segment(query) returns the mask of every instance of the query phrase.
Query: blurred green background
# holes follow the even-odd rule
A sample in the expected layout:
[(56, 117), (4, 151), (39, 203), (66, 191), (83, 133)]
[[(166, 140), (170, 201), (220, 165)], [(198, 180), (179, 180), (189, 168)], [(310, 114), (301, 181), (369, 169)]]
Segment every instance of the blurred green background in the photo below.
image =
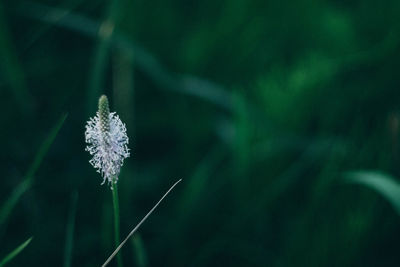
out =
[(400, 266), (400, 188), (398, 184), (400, 151), (400, 1), (315, 1), (309, 0), (277, 1), (247, 0), (203, 1), (164, 0), (64, 1), (37, 0), (33, 1), (0, 1), (0, 80), (1, 112), (0, 259), (33, 235), (32, 241), (8, 266), (100, 266), (113, 250), (112, 193), (107, 185), (100, 186), (102, 179), (90, 164), (84, 141), (85, 122), (96, 113), (98, 97), (105, 92), (110, 98), (112, 111), (116, 111), (127, 126), (132, 152), (122, 168), (119, 184), (121, 219), (121, 234), (123, 238), (177, 179), (183, 180), (121, 251), (126, 266)]

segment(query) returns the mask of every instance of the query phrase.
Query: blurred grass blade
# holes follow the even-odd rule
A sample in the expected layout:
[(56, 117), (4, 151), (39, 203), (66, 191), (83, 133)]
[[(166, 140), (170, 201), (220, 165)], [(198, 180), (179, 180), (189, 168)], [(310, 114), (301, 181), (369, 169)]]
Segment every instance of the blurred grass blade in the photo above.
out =
[(222, 147), (218, 146), (209, 152), (196, 168), (196, 169), (192, 175), (187, 181), (183, 192), (179, 206), (179, 210), (182, 211), (180, 215), (181, 219), (185, 218), (188, 219), (188, 214), (190, 214), (194, 207), (200, 203), (210, 185), (210, 180), (216, 170), (215, 170), (226, 154), (225, 150)]
[(105, 262), (102, 266), (103, 267), (107, 266), (110, 262), (117, 254), (124, 245), (128, 240), (139, 228), (147, 219), (154, 211), (169, 193), (174, 189), (176, 185), (182, 181), (182, 179), (180, 179), (172, 185), (169, 189), (160, 199), (153, 207), (142, 219), (133, 229), (127, 236), (114, 251)]
[(226, 91), (220, 86), (215, 83), (194, 76), (188, 75), (184, 75), (181, 77), (182, 85), (182, 92), (188, 94), (202, 98), (207, 100), (213, 103), (221, 106), (229, 110), (232, 109), (232, 98), (230, 92)]
[(105, 39), (96, 46), (94, 54), (94, 59), (92, 65), (90, 77), (88, 93), (87, 98), (87, 108), (88, 106), (87, 115), (88, 115), (94, 112), (96, 108), (96, 101), (93, 100), (97, 99), (104, 91), (103, 87), (104, 81), (104, 74), (108, 56), (109, 52), (109, 41)]
[[(206, 80), (196, 77), (188, 75), (177, 75), (170, 72), (150, 53), (144, 48), (132, 41), (122, 34), (114, 31), (114, 24), (109, 21), (100, 22), (74, 12), (67, 11), (60, 8), (56, 8), (28, 1), (24, 1), (23, 9), (21, 9), (21, 14), (27, 17), (62, 27), (89, 36), (97, 38), (103, 33), (107, 38), (100, 42), (95, 53), (93, 65), (94, 66), (89, 85), (88, 101), (98, 97), (102, 84), (101, 75), (104, 70), (105, 59), (107, 59), (109, 44), (122, 50), (124, 54), (134, 59), (134, 64), (150, 77), (160, 88), (178, 92), (198, 97), (211, 103), (216, 104), (228, 110), (232, 110), (231, 94), (221, 86)], [(95, 104), (89, 103), (89, 110), (94, 109)]]
[(5, 80), (7, 84), (6, 87), (11, 91), (10, 93), (14, 95), (15, 101), (19, 110), (25, 115), (29, 115), (32, 109), (32, 100), (27, 88), (23, 71), (17, 56), (17, 52), (15, 51), (15, 47), (12, 43), (7, 25), (7, 22), (2, 2), (0, 2), (0, 55), (1, 59), (0, 64), (1, 71), (3, 75), (2, 76)]
[(91, 69), (92, 71), (90, 75), (89, 88), (87, 97), (88, 115), (92, 114), (96, 110), (96, 106), (97, 102), (92, 100), (98, 98), (104, 91), (105, 74), (106, 68), (110, 54), (110, 45), (114, 32), (117, 22), (120, 6), (120, 0), (112, 0), (108, 9), (106, 17), (97, 30), (96, 37), (98, 37), (98, 42), (96, 45), (94, 55), (93, 65)]
[(18, 200), (30, 187), (32, 183), (32, 181), (28, 179), (24, 179), (16, 188), (12, 193), (11, 195), (6, 201), (3, 205), (0, 210), (0, 225), (3, 225), (14, 207), (18, 201)]
[(33, 182), (33, 178), (42, 161), (44, 157), (47, 153), (51, 145), (54, 141), (66, 118), (68, 114), (63, 114), (57, 123), (50, 132), (50, 133), (41, 146), (26, 174), (23, 181), (18, 185), (11, 195), (1, 207), (0, 210), (0, 225), (4, 224), (5, 220), (6, 220), (19, 199), (31, 186)]
[(126, 125), (130, 130), (130, 134), (135, 137), (135, 125), (134, 121), (135, 113), (135, 102), (134, 67), (134, 55), (127, 55), (128, 51), (115, 49), (114, 48), (112, 57), (113, 87), (113, 104), (114, 108), (120, 112), (120, 116), (124, 117)]
[(110, 44), (113, 38), (115, 26), (117, 25), (119, 16), (120, 4), (121, 6), (120, 0), (112, 0), (106, 12), (106, 16), (103, 22), (94, 21), (88, 18), (76, 14), (69, 9), (57, 8), (44, 5), (29, 1), (23, 1), (23, 5), (21, 5), (24, 15), (55, 25), (60, 25), (96, 38), (96, 45), (94, 50), (92, 66), (89, 76), (87, 99), (87, 113), (90, 114), (96, 111), (96, 102), (92, 99), (96, 99), (103, 93), (104, 77), (109, 56), (109, 52)]
[(31, 241), (33, 237), (31, 237), (20, 245), (2, 259), (0, 263), (0, 267), (4, 266), (6, 264), (10, 261), (22, 251)]
[(64, 253), (64, 267), (70, 267), (71, 265), (72, 259), (72, 255), (74, 236), (75, 221), (77, 206), (78, 196), (78, 192), (74, 191), (71, 196), (71, 201), (69, 214), (67, 223), (66, 232), (65, 248)]
[(33, 179), (33, 177), (42, 162), (44, 157), (47, 153), (50, 147), (54, 141), (60, 130), (66, 119), (68, 115), (67, 113), (64, 113), (60, 118), (53, 128), (51, 130), (48, 136), (42, 144), (34, 160), (27, 173), (25, 178), (28, 179)]
[(309, 144), (299, 158), (294, 161), (278, 176), (274, 179), (274, 183), (262, 189), (261, 193), (254, 195), (253, 199), (250, 203), (255, 203), (249, 207), (245, 206), (238, 210), (237, 215), (240, 219), (229, 221), (225, 229), (234, 229), (240, 227), (251, 220), (259, 217), (262, 211), (270, 209), (278, 199), (282, 196), (292, 187), (296, 185), (306, 172), (316, 165), (322, 160), (324, 156), (328, 154), (332, 145), (332, 141), (328, 140), (327, 141), (317, 142)]
[(82, 16), (72, 12), (71, 10), (55, 7), (53, 7), (30, 1), (21, 1), (20, 11), (22, 15), (39, 21), (45, 22), (51, 25), (59, 26), (75, 31), (82, 33), (89, 36), (97, 36), (98, 30), (100, 26), (100, 22), (92, 20), (84, 16)]
[(368, 187), (381, 194), (384, 198), (390, 202), (398, 214), (400, 215), (400, 185), (395, 178), (389, 175), (380, 172), (372, 171), (353, 171), (345, 174), (346, 180), (351, 183), (355, 183), (363, 185)]
[[(44, 24), (39, 27), (33, 32), (25, 39), (23, 48), (21, 49), (24, 53), (30, 48), (41, 38), (47, 33), (51, 30), (54, 25), (50, 24)], [(84, 0), (75, 0), (70, 2), (68, 6), (68, 9), (63, 10), (63, 12), (59, 13), (59, 18), (57, 19), (60, 19), (79, 7), (83, 4), (84, 4)], [(30, 6), (30, 2), (28, 2), (20, 1), (21, 6), (25, 8), (35, 8), (35, 6)], [(96, 8), (96, 4), (91, 7)], [(38, 10), (36, 11), (41, 12), (39, 8)]]
[(148, 262), (145, 248), (141, 237), (139, 233), (131, 239), (133, 249), (133, 253), (132, 254), (134, 257), (134, 261), (138, 267), (144, 267), (148, 265)]

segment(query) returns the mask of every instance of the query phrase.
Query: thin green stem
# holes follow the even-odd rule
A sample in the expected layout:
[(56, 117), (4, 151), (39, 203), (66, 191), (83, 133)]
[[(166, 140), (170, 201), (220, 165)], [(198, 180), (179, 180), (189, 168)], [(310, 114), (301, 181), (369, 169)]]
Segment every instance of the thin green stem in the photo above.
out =
[[(114, 229), (115, 241), (115, 245), (117, 248), (120, 244), (120, 226), (119, 207), (118, 192), (118, 188), (117, 183), (113, 183), (112, 188), (113, 203), (114, 215)], [(118, 267), (122, 267), (122, 258), (121, 253), (117, 255), (117, 259)]]
[(105, 262), (102, 266), (102, 267), (106, 267), (110, 262), (116, 255), (120, 255), (118, 253), (131, 236), (132, 236), (154, 211), (163, 200), (174, 188), (182, 179), (181, 179), (176, 182), (175, 183), (161, 198), (153, 207), (143, 218), (133, 229), (128, 235), (115, 250)]

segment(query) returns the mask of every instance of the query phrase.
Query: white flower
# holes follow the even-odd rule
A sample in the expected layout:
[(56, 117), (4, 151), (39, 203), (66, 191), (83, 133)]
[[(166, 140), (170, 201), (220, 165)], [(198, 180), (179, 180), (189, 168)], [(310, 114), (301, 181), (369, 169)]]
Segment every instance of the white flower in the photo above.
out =
[(107, 96), (102, 96), (99, 101), (99, 110), (94, 117), (87, 122), (85, 134), (85, 140), (87, 144), (86, 149), (93, 157), (89, 162), (93, 165), (102, 176), (103, 180), (102, 184), (104, 184), (106, 180), (112, 184), (117, 182), (120, 169), (123, 164), (124, 159), (130, 156), (129, 149), (127, 146), (129, 139), (126, 133), (126, 127), (115, 112), (109, 113)]

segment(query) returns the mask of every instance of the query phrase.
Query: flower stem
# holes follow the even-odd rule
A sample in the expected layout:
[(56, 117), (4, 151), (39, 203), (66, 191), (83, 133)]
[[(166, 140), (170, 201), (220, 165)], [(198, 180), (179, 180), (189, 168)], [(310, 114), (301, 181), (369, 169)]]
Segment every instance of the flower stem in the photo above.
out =
[[(113, 199), (114, 219), (114, 228), (115, 242), (115, 246), (118, 247), (120, 243), (120, 226), (119, 207), (118, 192), (118, 188), (117, 183), (113, 183), (112, 186), (112, 195)], [(118, 267), (122, 267), (122, 258), (121, 253), (117, 255), (117, 259)]]

